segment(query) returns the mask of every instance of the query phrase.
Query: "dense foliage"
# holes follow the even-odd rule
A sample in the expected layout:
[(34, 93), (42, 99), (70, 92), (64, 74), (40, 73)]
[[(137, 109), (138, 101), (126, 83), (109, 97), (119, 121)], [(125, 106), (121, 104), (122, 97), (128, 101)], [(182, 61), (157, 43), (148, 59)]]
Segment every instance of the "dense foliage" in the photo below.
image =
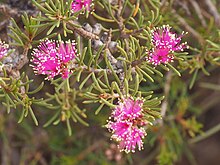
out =
[(18, 160), (21, 164), (138, 164), (158, 163), (162, 165), (173, 164), (185, 156), (192, 165), (197, 163), (191, 151), (191, 145), (212, 135), (220, 129), (218, 123), (207, 132), (203, 132), (203, 124), (197, 120), (212, 106), (218, 103), (218, 92), (210, 98), (212, 102), (205, 103), (203, 99), (207, 94), (207, 90), (220, 90), (219, 86), (216, 81), (216, 77), (220, 60), (220, 19), (217, 2), (206, 0), (200, 2), (193, 1), (121, 0), (41, 0), (23, 1), (10, 0), (1, 2), (0, 7), (1, 30), (0, 55), (1, 64), (0, 75), (1, 122), (2, 148), (2, 164), (12, 164)]

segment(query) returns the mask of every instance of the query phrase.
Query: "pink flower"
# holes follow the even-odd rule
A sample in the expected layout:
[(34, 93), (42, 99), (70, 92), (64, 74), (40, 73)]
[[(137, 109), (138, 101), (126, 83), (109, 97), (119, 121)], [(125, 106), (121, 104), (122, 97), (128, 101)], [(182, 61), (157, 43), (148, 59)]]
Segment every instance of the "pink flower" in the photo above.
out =
[(143, 148), (143, 143), (142, 139), (146, 136), (146, 132), (145, 132), (144, 128), (131, 127), (129, 130), (128, 128), (128, 130), (124, 136), (124, 140), (122, 140), (119, 144), (119, 149), (128, 153), (131, 151), (131, 152), (135, 152), (136, 145), (138, 148), (138, 150), (142, 150)]
[(10, 45), (6, 44), (0, 40), (0, 59), (7, 55), (9, 50), (9, 46)]
[(110, 138), (114, 139), (119, 142), (118, 148), (119, 146), (120, 151), (124, 151), (127, 153), (131, 152), (135, 152), (135, 150), (136, 146), (137, 146), (139, 150), (143, 149), (143, 143), (142, 139), (146, 136), (146, 133), (143, 127), (143, 126), (147, 124), (143, 119), (142, 108), (143, 100), (140, 99), (134, 100), (131, 98), (126, 98), (121, 101), (119, 101), (119, 103), (117, 107), (113, 110), (112, 115), (113, 121), (109, 121), (106, 127), (110, 130), (109, 131), (113, 133), (112, 137)]
[(33, 57), (32, 61), (33, 65), (32, 66), (35, 72), (35, 73), (40, 74), (47, 75), (47, 79), (51, 79), (58, 75), (61, 75), (63, 79), (67, 78), (70, 73), (69, 68), (68, 70), (68, 65), (76, 56), (77, 51), (76, 53), (75, 43), (73, 42), (65, 42), (67, 43), (61, 42), (57, 42), (50, 40), (45, 40), (43, 43), (42, 41), (38, 47), (39, 48), (34, 49), (32, 53)]
[(131, 98), (126, 98), (128, 99), (123, 99), (123, 102), (119, 102), (119, 105), (115, 108), (117, 109), (113, 110), (113, 114), (112, 112), (113, 117), (124, 119), (128, 119), (127, 118), (131, 119), (135, 119), (141, 116), (141, 115), (143, 100), (134, 100)]
[(84, 6), (85, 10), (90, 11), (90, 8), (92, 4), (92, 0), (73, 0), (72, 5), (72, 10), (73, 12), (77, 12), (80, 11)]
[(182, 51), (187, 47), (186, 44), (187, 43), (180, 43), (182, 39), (184, 32), (182, 35), (178, 36), (177, 37), (176, 33), (170, 31), (171, 27), (167, 25), (165, 27), (165, 25), (161, 28), (155, 28), (152, 32), (152, 42), (154, 46), (154, 47), (151, 52), (150, 50), (148, 61), (154, 65), (158, 65), (162, 63), (165, 64), (169, 62), (173, 62), (174, 57), (173, 52), (178, 51)]

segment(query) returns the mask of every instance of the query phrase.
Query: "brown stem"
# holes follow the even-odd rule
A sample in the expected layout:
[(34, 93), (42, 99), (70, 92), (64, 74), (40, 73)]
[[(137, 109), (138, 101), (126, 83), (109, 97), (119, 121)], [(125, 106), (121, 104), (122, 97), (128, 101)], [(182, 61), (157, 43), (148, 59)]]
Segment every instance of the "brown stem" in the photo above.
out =
[(99, 36), (94, 34), (91, 32), (89, 32), (80, 27), (78, 27), (74, 26), (74, 25), (73, 21), (68, 21), (67, 26), (67, 27), (77, 33), (81, 36), (85, 38), (90, 39), (98, 40), (99, 38)]
[(215, 19), (216, 24), (219, 26), (220, 26), (220, 15), (217, 9), (211, 0), (203, 0), (206, 5), (207, 6), (209, 11), (213, 16)]
[[(172, 77), (172, 73), (173, 72), (169, 71), (166, 76), (166, 80), (164, 90), (164, 94), (165, 98), (162, 103), (161, 108), (161, 114), (162, 118), (165, 117), (168, 105), (168, 97), (170, 90), (171, 83)], [(163, 122), (163, 120), (160, 120), (159, 123), (162, 124)]]
[(27, 47), (25, 48), (24, 49), (24, 50), (22, 54), (21, 54), (19, 59), (17, 63), (14, 67), (14, 69), (19, 70), (27, 63), (29, 62), (29, 58), (28, 60), (27, 56), (29, 48)]
[(141, 64), (142, 62), (146, 61), (146, 57), (144, 57), (138, 60), (133, 61), (131, 64), (132, 67), (134, 67)]
[(199, 5), (198, 4), (195, 0), (189, 0), (189, 1), (192, 5), (195, 10), (195, 11), (197, 14), (197, 15), (199, 18), (201, 22), (202, 26), (207, 27), (206, 21), (205, 20), (202, 14), (202, 12)]
[(201, 35), (196, 31), (186, 22), (184, 18), (183, 18), (179, 15), (177, 14), (175, 10), (172, 10), (172, 12), (177, 18), (180, 23), (184, 26), (186, 30), (190, 33), (197, 39), (199, 40), (197, 41), (201, 42), (199, 43), (203, 45), (205, 42), (205, 41)]

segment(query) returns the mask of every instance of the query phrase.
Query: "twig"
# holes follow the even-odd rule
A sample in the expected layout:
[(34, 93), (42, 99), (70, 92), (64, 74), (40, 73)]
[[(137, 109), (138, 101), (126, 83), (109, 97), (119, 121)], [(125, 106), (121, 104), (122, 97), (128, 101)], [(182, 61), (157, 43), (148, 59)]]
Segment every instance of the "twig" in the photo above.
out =
[(91, 32), (89, 32), (80, 27), (73, 26), (74, 22), (73, 24), (73, 21), (69, 21), (67, 25), (68, 28), (73, 30), (73, 31), (77, 33), (81, 36), (85, 38), (90, 39), (99, 40), (99, 36), (94, 34)]
[(220, 131), (220, 123), (218, 124), (212, 128), (198, 136), (194, 138), (189, 140), (189, 143), (194, 144), (192, 143), (196, 143), (209, 137)]
[(126, 39), (130, 37), (132, 34), (132, 36), (140, 33), (145, 29), (141, 28), (140, 29), (136, 29), (129, 33), (125, 33), (122, 37), (122, 38)]
[(172, 10), (172, 13), (175, 14), (175, 15), (179, 21), (185, 28), (188, 32), (192, 34), (196, 39), (199, 39), (197, 40), (201, 43), (199, 44), (204, 44), (205, 42), (205, 41), (201, 35), (196, 31), (186, 22), (184, 18), (183, 18), (179, 15), (177, 14), (175, 10)]
[(106, 71), (108, 72), (106, 73), (111, 73), (111, 70), (109, 69), (99, 69), (91, 68), (91, 66), (88, 70), (88, 66), (77, 66), (77, 68), (82, 69), (89, 72), (99, 73), (105, 70)]
[(104, 143), (104, 140), (100, 139), (102, 140), (99, 140), (94, 143), (92, 143), (94, 144), (90, 146), (86, 149), (81, 152), (76, 158), (78, 161), (83, 160), (88, 154), (92, 152), (96, 149), (101, 147)]
[(202, 11), (203, 16), (208, 19), (210, 20), (213, 16), (204, 9), (201, 9)]
[[(165, 98), (162, 103), (161, 108), (161, 114), (162, 118), (165, 117), (168, 105), (168, 98), (170, 90), (170, 88), (172, 77), (172, 71), (169, 71), (166, 75), (166, 80), (164, 88), (164, 94)], [(158, 121), (162, 124), (163, 122), (163, 120)]]
[(25, 48), (24, 49), (24, 50), (22, 54), (21, 54), (19, 59), (16, 64), (15, 63), (14, 69), (19, 70), (27, 63), (29, 62), (28, 56), (27, 58), (29, 48), (27, 47)]
[(202, 12), (198, 4), (195, 0), (190, 0), (189, 2), (191, 3), (195, 10), (195, 11), (197, 14), (200, 20), (202, 25), (205, 27), (207, 27), (206, 21), (205, 20), (202, 14)]
[[(179, 7), (185, 11), (187, 15), (192, 15), (188, 5), (187, 1), (175, 1), (175, 4), (179, 6), (177, 7)], [(168, 4), (169, 6), (169, 3)]]
[(213, 4), (211, 0), (203, 0), (206, 5), (207, 6), (209, 11), (213, 16), (215, 19), (216, 24), (219, 26), (220, 26), (220, 14), (219, 14), (217, 9), (214, 4)]
[(107, 39), (105, 48), (108, 48), (110, 43), (112, 39), (112, 29), (110, 29), (108, 34), (108, 38)]
[(126, 35), (126, 33), (124, 31), (124, 26), (125, 28), (123, 21), (124, 21), (121, 15), (122, 14), (123, 4), (122, 0), (118, 0), (118, 7), (117, 14), (116, 14), (118, 22), (117, 21), (121, 35), (122, 36)]
[(134, 67), (141, 64), (142, 62), (146, 61), (146, 58), (148, 57), (144, 57), (138, 60), (133, 61), (131, 64), (132, 67)]

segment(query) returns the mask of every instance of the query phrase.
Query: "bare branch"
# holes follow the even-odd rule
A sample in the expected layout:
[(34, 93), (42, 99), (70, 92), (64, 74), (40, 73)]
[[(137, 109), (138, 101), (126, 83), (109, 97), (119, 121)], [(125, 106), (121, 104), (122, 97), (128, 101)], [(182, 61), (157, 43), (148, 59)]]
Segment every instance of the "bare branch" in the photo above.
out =
[(179, 15), (177, 14), (175, 10), (172, 10), (172, 11), (175, 15), (179, 21), (185, 28), (188, 32), (192, 34), (196, 39), (199, 39), (197, 40), (201, 43), (199, 44), (204, 44), (205, 42), (204, 38), (196, 31), (186, 22), (184, 18), (183, 18)]
[(194, 8), (196, 13), (197, 13), (197, 17), (198, 16), (200, 20), (202, 25), (205, 27), (207, 27), (206, 21), (205, 20), (202, 14), (202, 12), (199, 5), (198, 4), (195, 0), (190, 0), (189, 2), (191, 3)]
[(216, 24), (219, 26), (220, 26), (220, 15), (217, 9), (214, 4), (213, 4), (211, 0), (203, 0), (206, 5), (207, 6), (209, 11), (213, 16), (215, 19)]

